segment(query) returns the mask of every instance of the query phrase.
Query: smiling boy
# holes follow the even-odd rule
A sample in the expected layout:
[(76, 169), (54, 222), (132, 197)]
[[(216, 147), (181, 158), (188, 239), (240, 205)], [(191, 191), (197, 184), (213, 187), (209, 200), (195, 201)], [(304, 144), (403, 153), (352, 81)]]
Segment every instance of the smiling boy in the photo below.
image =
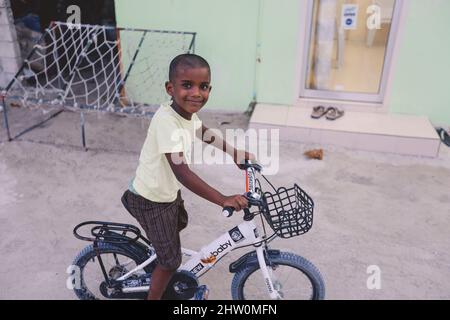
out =
[(196, 194), (222, 207), (233, 207), (237, 211), (247, 207), (247, 199), (241, 195), (225, 196), (212, 187), (191, 171), (188, 165), (191, 159), (191, 142), (197, 137), (231, 155), (237, 165), (244, 159), (254, 159), (254, 156), (246, 152), (236, 150), (219, 137), (208, 133), (208, 140), (204, 139), (207, 129), (196, 114), (207, 103), (211, 89), (211, 73), (209, 65), (202, 57), (192, 54), (183, 54), (173, 58), (169, 68), (169, 80), (165, 85), (166, 91), (172, 98), (171, 102), (162, 105), (155, 114), (148, 129), (148, 133), (141, 152), (136, 175), (121, 200), (127, 209), (138, 221), (145, 231), (158, 256), (158, 264), (152, 274), (151, 286), (148, 295), (148, 299), (160, 299), (171, 277), (180, 265), (182, 257), (179, 232), (186, 227), (188, 218), (180, 191), (180, 183)]

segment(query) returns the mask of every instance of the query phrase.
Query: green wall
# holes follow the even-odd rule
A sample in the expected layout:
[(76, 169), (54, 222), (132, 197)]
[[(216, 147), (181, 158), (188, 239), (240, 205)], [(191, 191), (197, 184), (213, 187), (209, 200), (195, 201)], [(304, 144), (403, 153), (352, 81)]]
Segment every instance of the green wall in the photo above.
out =
[[(212, 70), (212, 91), (207, 107), (216, 109), (237, 110), (245, 111), (252, 100), (254, 87), (257, 22), (258, 0), (231, 0), (227, 1), (195, 0), (115, 0), (117, 25), (123, 27), (172, 30), (197, 32), (195, 52), (208, 60)], [(160, 90), (164, 90), (163, 83)]]
[[(433, 123), (450, 125), (450, 1), (444, 0), (408, 0), (405, 23), (395, 66), (389, 102), (389, 112), (428, 116)], [(259, 102), (291, 105), (294, 101), (297, 45), (299, 34), (300, 1), (294, 0), (261, 0), (262, 9), (260, 34), (261, 44), (260, 50), (261, 60), (257, 70), (257, 97)]]
[(437, 124), (445, 124), (450, 125), (450, 8), (450, 1), (436, 0), (406, 0), (410, 1), (405, 24), (404, 34), (396, 63), (392, 92), (390, 111), (394, 113), (425, 115), (429, 117), (431, 121)]
[[(115, 0), (118, 25), (128, 27), (177, 30), (197, 32), (196, 52), (206, 58), (211, 64), (213, 89), (208, 108), (245, 111), (255, 93), (258, 102), (291, 105), (294, 101), (297, 46), (299, 37), (300, 0), (232, 0), (226, 1), (204, 0), (135, 0), (131, 1)], [(450, 1), (436, 0), (404, 0), (408, 2), (405, 23), (395, 66), (389, 100), (391, 113), (400, 113), (428, 116), (436, 124), (450, 124), (450, 92), (449, 88), (450, 64)]]
[(299, 36), (299, 30), (300, 2), (296, 0), (261, 0), (260, 46), (261, 62), (258, 67), (257, 94), (257, 101), (262, 103), (283, 104), (290, 105), (294, 103), (295, 83), (296, 73), (297, 47)]

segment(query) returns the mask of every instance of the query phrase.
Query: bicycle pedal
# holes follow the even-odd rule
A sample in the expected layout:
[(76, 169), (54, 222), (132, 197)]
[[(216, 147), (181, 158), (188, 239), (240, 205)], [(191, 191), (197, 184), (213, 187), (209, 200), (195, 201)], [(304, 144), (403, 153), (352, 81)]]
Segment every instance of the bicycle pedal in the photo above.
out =
[(192, 300), (208, 300), (209, 292), (209, 290), (207, 286), (206, 285), (203, 285), (199, 286)]

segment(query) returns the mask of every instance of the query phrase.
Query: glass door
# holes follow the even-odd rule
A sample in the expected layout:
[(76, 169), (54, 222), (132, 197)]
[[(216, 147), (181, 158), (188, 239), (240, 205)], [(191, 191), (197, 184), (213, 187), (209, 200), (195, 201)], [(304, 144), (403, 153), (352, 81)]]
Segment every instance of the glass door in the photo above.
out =
[(391, 60), (394, 37), (397, 29), (402, 0), (308, 0), (307, 44), (304, 64), (305, 68), (302, 77), (300, 93), (301, 97), (356, 101), (378, 103), (383, 103), (388, 70)]

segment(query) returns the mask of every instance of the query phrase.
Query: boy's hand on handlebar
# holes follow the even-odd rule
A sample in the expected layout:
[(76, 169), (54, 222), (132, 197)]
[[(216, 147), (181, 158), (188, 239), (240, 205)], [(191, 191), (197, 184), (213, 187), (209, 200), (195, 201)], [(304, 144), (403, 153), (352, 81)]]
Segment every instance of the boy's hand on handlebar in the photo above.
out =
[(226, 197), (225, 198), (223, 202), (222, 207), (232, 207), (237, 211), (239, 211), (243, 209), (248, 207), (248, 200), (242, 195), (235, 195)]
[(256, 159), (255, 155), (246, 151), (239, 150), (235, 150), (233, 159), (239, 169), (243, 169), (245, 168), (241, 165), (246, 162), (244, 161), (246, 160), (250, 160), (255, 161)]

